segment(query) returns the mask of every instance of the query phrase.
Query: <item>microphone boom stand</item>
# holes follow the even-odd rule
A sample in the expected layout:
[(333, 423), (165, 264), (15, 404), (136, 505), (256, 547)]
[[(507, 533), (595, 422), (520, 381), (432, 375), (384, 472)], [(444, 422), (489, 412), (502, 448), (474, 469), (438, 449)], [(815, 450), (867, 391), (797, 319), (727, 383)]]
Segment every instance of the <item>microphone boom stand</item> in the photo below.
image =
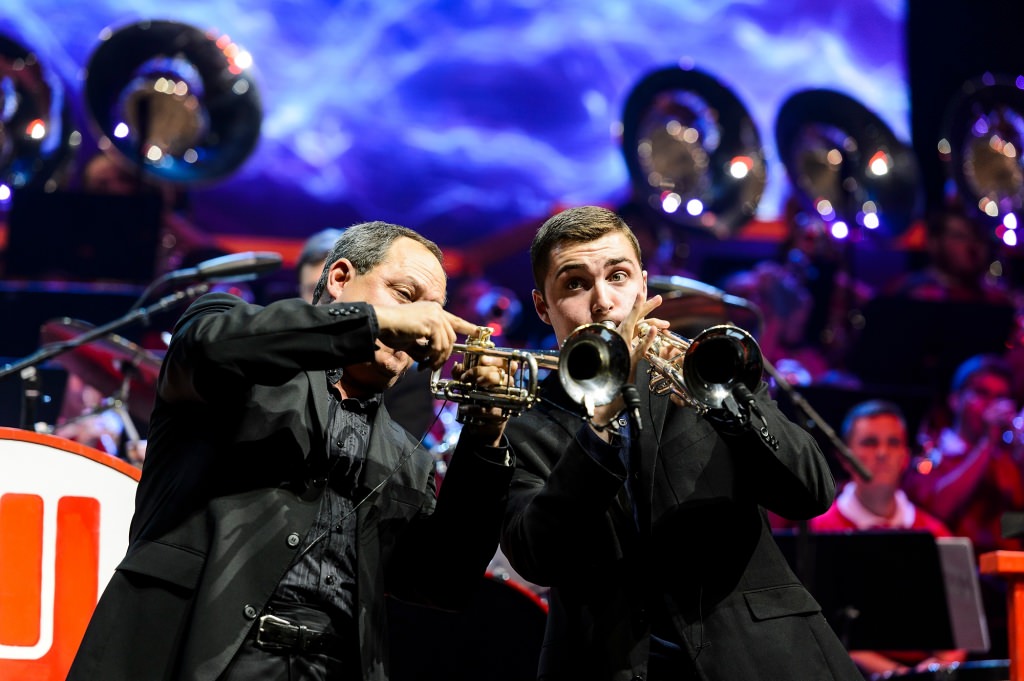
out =
[[(27, 357), (12, 364), (8, 364), (0, 368), (0, 379), (17, 372), (27, 380), (34, 377), (32, 369), (45, 360), (74, 349), (94, 340), (101, 338), (139, 320), (147, 325), (151, 315), (165, 310), (187, 299), (195, 298), (209, 290), (209, 284), (204, 283), (196, 285), (166, 296), (149, 306), (137, 308), (107, 324), (94, 328), (71, 339), (46, 345)], [(34, 404), (30, 406), (26, 404), (23, 408), (21, 429), (33, 430), (32, 422), (25, 422), (35, 413)], [(37, 399), (40, 392), (36, 380), (30, 380), (26, 394), (26, 400)]]
[(826, 436), (842, 457), (848, 461), (865, 481), (869, 481), (873, 478), (870, 473), (829, 425), (801, 394), (784, 378), (767, 358), (762, 358), (765, 371), (774, 379), (776, 383), (788, 396), (795, 406), (805, 413), (814, 424)]

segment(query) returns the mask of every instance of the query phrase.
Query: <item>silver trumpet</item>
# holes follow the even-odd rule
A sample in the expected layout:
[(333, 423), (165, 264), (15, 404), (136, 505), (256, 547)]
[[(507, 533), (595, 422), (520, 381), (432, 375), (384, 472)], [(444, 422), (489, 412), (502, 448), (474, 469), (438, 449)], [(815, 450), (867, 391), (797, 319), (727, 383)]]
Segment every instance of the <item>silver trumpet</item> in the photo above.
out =
[[(741, 384), (751, 391), (755, 390), (762, 378), (764, 368), (762, 352), (753, 336), (742, 328), (729, 324), (711, 326), (692, 339), (662, 329), (645, 356), (651, 366), (649, 387), (652, 392), (660, 394), (672, 392), (701, 415), (726, 409), (726, 404), (734, 389)], [(642, 336), (646, 334), (649, 325), (641, 322), (638, 329)]]
[(441, 379), (439, 369), (431, 375), (431, 388), (434, 398), (489, 408), (502, 408), (503, 415), (517, 416), (534, 405), (538, 399), (538, 376), (540, 369), (557, 370), (560, 382), (571, 399), (585, 407), (588, 417), (593, 417), (593, 408), (613, 401), (628, 378), (630, 366), (629, 347), (614, 329), (600, 323), (581, 325), (569, 335), (559, 351), (533, 351), (496, 347), (490, 339), (492, 328), (482, 327), (463, 344), (454, 344), (453, 353), (462, 353), (464, 369), (471, 369), (484, 355), (519, 362), (519, 370), (501, 386), (485, 388), (452, 379)]
[[(503, 415), (518, 416), (538, 401), (538, 374), (540, 369), (557, 370), (561, 384), (570, 398), (585, 408), (588, 418), (593, 416), (594, 408), (612, 402), (619, 394), (629, 375), (630, 353), (627, 343), (615, 329), (603, 322), (581, 325), (569, 335), (559, 351), (533, 351), (496, 347), (490, 339), (492, 329), (483, 326), (463, 344), (454, 344), (453, 353), (462, 353), (465, 370), (474, 367), (484, 355), (519, 362), (519, 371), (500, 386), (485, 388), (452, 379), (440, 379), (440, 369), (431, 375), (431, 390), (437, 399), (503, 410)], [(763, 372), (763, 357), (756, 341), (748, 332), (733, 324), (711, 326), (692, 340), (662, 329), (644, 358), (651, 364), (649, 389), (657, 394), (674, 393), (687, 405), (702, 415), (712, 411), (728, 411), (726, 401), (740, 383), (753, 391), (761, 380)], [(641, 321), (637, 329), (643, 336), (649, 327)]]

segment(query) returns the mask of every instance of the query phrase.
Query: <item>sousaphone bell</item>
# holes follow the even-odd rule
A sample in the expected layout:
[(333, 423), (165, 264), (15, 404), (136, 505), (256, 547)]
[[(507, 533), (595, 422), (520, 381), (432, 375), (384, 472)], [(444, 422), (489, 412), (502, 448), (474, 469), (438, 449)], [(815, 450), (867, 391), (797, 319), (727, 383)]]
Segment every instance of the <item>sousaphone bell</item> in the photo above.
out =
[(105, 29), (88, 62), (85, 80), (85, 105), (98, 134), (100, 148), (130, 163), (137, 164), (143, 177), (178, 184), (204, 184), (229, 176), (247, 159), (258, 141), (262, 115), (259, 93), (252, 74), (252, 56), (227, 36), (171, 21), (143, 21), (116, 29)]
[(36, 52), (10, 38), (0, 36), (0, 182), (10, 189), (45, 185), (69, 158), (71, 130), (70, 110), (63, 81), (40, 59)]

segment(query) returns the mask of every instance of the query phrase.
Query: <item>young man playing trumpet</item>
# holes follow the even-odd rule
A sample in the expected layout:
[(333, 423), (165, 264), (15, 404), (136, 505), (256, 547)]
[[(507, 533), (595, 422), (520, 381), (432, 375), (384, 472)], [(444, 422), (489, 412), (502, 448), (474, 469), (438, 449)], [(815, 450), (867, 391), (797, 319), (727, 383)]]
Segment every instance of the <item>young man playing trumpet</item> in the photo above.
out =
[(615, 213), (599, 207), (579, 207), (555, 215), (540, 228), (531, 247), (535, 309), (542, 320), (552, 326), (560, 346), (580, 324), (610, 321), (631, 347), (628, 392), (640, 397), (628, 405), (621, 395), (584, 420), (581, 407), (568, 398), (554, 373), (541, 384), (542, 402), (508, 424), (506, 434), (517, 458), (501, 545), (512, 566), (529, 581), (550, 587), (550, 611), (539, 673), (541, 680), (724, 680), (862, 679), (810, 593), (802, 586), (772, 538), (765, 508), (797, 521), (825, 512), (835, 496), (835, 484), (823, 455), (809, 434), (785, 418), (768, 396), (765, 382), (736, 391), (735, 400), (753, 421), (749, 426), (720, 409), (703, 416), (677, 395), (659, 395), (648, 389), (648, 353), (668, 322), (644, 318), (661, 304), (659, 295), (647, 300), (647, 277), (635, 235)]

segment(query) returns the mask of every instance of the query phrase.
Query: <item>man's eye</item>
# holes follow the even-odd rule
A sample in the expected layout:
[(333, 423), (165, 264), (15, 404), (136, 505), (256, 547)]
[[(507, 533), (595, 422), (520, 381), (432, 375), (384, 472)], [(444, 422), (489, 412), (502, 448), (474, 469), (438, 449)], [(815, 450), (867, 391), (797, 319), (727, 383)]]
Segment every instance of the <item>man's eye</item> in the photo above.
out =
[(609, 280), (615, 282), (619, 282), (627, 279), (628, 277), (625, 272), (616, 272), (609, 277)]
[(566, 284), (566, 288), (570, 290), (576, 290), (582, 287), (582, 282), (579, 280), (573, 279), (575, 280), (569, 280)]

